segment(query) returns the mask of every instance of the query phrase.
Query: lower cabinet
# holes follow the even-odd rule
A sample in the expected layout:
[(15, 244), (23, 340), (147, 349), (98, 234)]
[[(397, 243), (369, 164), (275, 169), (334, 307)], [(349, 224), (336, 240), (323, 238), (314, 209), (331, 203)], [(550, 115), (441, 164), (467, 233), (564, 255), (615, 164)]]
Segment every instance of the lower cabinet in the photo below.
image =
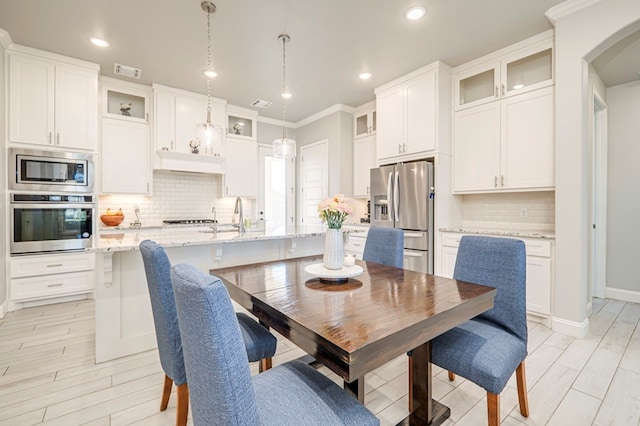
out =
[[(551, 304), (553, 283), (552, 274), (552, 241), (548, 239), (510, 237), (522, 240), (526, 245), (526, 300), (527, 312), (538, 316), (551, 317)], [(453, 277), (460, 238), (466, 234), (450, 232), (442, 232), (442, 242), (440, 264), (441, 275), (449, 278)]]
[(364, 247), (366, 242), (366, 234), (360, 234), (348, 233), (345, 241), (344, 248), (345, 255), (355, 255), (356, 259), (362, 260), (363, 256)]
[(60, 254), (25, 256), (11, 258), (10, 265), (11, 274), (10, 289), (10, 301), (15, 302), (33, 301), (37, 300), (93, 292), (95, 280), (95, 253), (79, 253), (77, 254)]

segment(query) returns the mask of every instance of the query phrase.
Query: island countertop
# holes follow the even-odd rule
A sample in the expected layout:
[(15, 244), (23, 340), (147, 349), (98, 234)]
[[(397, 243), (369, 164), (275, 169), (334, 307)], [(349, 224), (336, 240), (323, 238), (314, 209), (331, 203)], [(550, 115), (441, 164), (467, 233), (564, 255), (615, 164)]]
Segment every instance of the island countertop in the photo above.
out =
[(298, 228), (285, 231), (273, 231), (269, 230), (256, 232), (247, 232), (240, 234), (236, 231), (226, 231), (214, 233), (208, 229), (193, 229), (167, 230), (163, 229), (145, 230), (134, 232), (129, 232), (102, 234), (97, 240), (92, 248), (87, 248), (88, 252), (105, 252), (139, 250), (139, 243), (147, 239), (152, 240), (164, 247), (173, 247), (216, 244), (222, 244), (279, 239), (321, 236), (324, 232), (312, 232), (302, 228)]

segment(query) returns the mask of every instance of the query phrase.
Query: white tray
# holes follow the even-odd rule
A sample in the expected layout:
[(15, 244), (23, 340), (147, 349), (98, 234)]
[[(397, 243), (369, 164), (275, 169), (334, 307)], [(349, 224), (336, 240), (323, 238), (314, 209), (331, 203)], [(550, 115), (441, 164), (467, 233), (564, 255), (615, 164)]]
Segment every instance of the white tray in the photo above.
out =
[(348, 266), (343, 266), (343, 268), (334, 270), (325, 268), (321, 262), (316, 264), (312, 264), (305, 267), (305, 272), (320, 278), (324, 279), (333, 280), (337, 280), (346, 279), (358, 276), (363, 273), (363, 269), (360, 265)]

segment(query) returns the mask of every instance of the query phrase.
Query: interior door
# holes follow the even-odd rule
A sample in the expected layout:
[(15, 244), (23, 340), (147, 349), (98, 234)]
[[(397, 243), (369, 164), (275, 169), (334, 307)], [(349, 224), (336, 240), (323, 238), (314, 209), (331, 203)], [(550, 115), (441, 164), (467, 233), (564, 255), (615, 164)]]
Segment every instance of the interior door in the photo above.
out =
[(328, 197), (328, 140), (325, 140), (301, 147), (300, 151), (301, 155), (301, 180), (302, 184), (301, 193), (301, 221), (306, 230), (310, 232), (322, 232), (322, 222), (318, 215), (317, 206), (323, 199)]

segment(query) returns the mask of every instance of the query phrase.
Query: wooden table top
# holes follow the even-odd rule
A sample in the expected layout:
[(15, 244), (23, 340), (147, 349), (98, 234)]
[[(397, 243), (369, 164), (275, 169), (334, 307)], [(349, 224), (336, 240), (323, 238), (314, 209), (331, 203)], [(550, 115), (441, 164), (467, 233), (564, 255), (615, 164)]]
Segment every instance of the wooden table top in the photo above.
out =
[(356, 261), (364, 270), (363, 274), (343, 284), (325, 284), (304, 271), (307, 265), (322, 262), (322, 257), (309, 257), (212, 270), (211, 274), (221, 278), (233, 299), (260, 319), (341, 376), (345, 381), (350, 382), (404, 353), (417, 347), (453, 327), (491, 308), (496, 291), (492, 288), (427, 274), (400, 269), (371, 262)]

